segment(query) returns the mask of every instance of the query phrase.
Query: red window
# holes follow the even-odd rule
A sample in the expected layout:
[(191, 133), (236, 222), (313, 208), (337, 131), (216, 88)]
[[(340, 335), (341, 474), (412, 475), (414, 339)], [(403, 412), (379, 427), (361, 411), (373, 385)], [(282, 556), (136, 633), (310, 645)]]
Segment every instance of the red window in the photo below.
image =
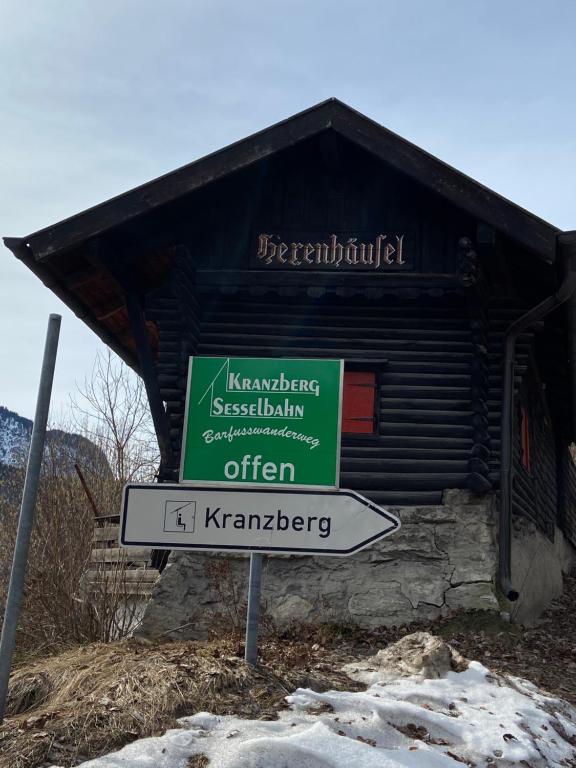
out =
[(530, 422), (527, 410), (524, 406), (521, 406), (520, 413), (520, 425), (521, 447), (521, 458), (522, 464), (527, 471), (531, 472), (531, 451), (530, 428)]
[(344, 376), (343, 406), (342, 419), (342, 433), (373, 433), (375, 429), (375, 411), (376, 377), (375, 372), (361, 371), (345, 371)]

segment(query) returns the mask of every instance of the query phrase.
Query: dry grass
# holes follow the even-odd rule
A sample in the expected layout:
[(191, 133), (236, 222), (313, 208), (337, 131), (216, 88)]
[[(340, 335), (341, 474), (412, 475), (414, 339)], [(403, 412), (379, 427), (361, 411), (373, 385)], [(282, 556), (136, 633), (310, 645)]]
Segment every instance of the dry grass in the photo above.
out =
[[(261, 666), (255, 670), (243, 664), (242, 634), (225, 635), (221, 629), (218, 641), (175, 643), (156, 646), (140, 646), (126, 641), (85, 646), (20, 666), (12, 676), (7, 720), (0, 729), (0, 768), (39, 768), (47, 764), (70, 766), (81, 760), (106, 753), (137, 738), (158, 734), (175, 725), (177, 717), (203, 710), (252, 718), (275, 718), (277, 711), (285, 706), (284, 697), (298, 686), (323, 690), (328, 688), (350, 690), (361, 688), (339, 671), (345, 663), (370, 654), (418, 628), (442, 635), (466, 657), (478, 659), (498, 672), (526, 677), (552, 693), (576, 704), (576, 650), (573, 643), (576, 612), (576, 578), (567, 578), (564, 595), (544, 615), (538, 626), (529, 630), (512, 626), (490, 614), (468, 614), (405, 627), (382, 628), (372, 631), (341, 625), (293, 625), (288, 633), (264, 638), (260, 644)], [(190, 768), (205, 768), (201, 761)]]
[(34, 768), (52, 762), (62, 765), (75, 765), (77, 761), (105, 753), (135, 739), (160, 733), (173, 726), (179, 716), (205, 710), (220, 714), (237, 714), (245, 717), (271, 719), (285, 706), (284, 697), (298, 686), (313, 686), (317, 691), (332, 688), (349, 689), (355, 684), (337, 669), (343, 661), (340, 655), (337, 663), (304, 644), (271, 642), (262, 643), (262, 665), (256, 669), (247, 666), (241, 657), (242, 650), (237, 641), (231, 640), (209, 643), (181, 643), (150, 647), (126, 642), (85, 646), (22, 667), (13, 674), (9, 691), (8, 717), (0, 730), (0, 767), (5, 768)]

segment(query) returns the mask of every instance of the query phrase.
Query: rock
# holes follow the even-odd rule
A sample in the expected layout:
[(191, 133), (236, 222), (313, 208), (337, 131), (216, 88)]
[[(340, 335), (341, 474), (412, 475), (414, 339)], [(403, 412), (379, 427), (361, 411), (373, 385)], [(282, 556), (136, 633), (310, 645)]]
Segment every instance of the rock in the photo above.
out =
[(275, 607), (274, 616), (274, 621), (283, 624), (293, 621), (306, 621), (310, 618), (313, 611), (313, 605), (308, 601), (297, 595), (290, 595)]
[(149, 647), (157, 644), (158, 640), (157, 638), (152, 638), (144, 636), (140, 636), (136, 628), (133, 633), (133, 634), (126, 638), (127, 645)]
[(455, 650), (441, 639), (426, 632), (417, 632), (406, 636), (364, 661), (346, 665), (343, 670), (354, 679), (364, 682), (375, 682), (375, 680), (391, 680), (403, 677), (416, 676), (422, 679), (436, 679), (444, 677), (451, 671), (462, 671), (468, 667), (468, 662)]

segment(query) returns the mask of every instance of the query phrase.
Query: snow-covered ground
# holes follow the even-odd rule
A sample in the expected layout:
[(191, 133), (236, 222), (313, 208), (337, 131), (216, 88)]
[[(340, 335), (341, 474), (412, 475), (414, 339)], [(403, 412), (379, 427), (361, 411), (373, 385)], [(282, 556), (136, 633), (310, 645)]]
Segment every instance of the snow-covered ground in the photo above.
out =
[(21, 464), (25, 462), (32, 429), (32, 421), (21, 416), (0, 405), (0, 463), (11, 465)]
[[(233, 716), (217, 716), (202, 712), (179, 720), (180, 727), (169, 731), (160, 737), (139, 740), (112, 754), (84, 763), (82, 768), (186, 768), (198, 765), (220, 768), (460, 768), (464, 766), (521, 766), (533, 768), (554, 768), (575, 765), (576, 751), (569, 741), (576, 743), (576, 710), (563, 701), (546, 696), (530, 683), (518, 679), (495, 676), (479, 663), (473, 661), (464, 672), (451, 672), (439, 679), (403, 677), (387, 682), (373, 682), (365, 692), (329, 692), (321, 694), (300, 688), (287, 698), (288, 706), (277, 721), (243, 720)], [(193, 760), (193, 755), (205, 755), (210, 762)]]

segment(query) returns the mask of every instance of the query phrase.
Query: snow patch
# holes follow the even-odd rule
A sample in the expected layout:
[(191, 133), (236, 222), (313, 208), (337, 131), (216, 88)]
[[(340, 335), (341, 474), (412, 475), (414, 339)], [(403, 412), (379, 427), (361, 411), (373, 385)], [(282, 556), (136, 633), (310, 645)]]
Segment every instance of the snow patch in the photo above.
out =
[(448, 672), (444, 678), (422, 680), (415, 676), (373, 684), (364, 692), (317, 692), (300, 688), (287, 698), (290, 709), (281, 712), (277, 721), (242, 720), (234, 716), (217, 716), (204, 712), (179, 719), (180, 728), (171, 730), (160, 737), (139, 740), (112, 754), (84, 763), (84, 768), (187, 768), (188, 758), (198, 754), (207, 755), (210, 768), (461, 768), (465, 765), (475, 766), (528, 764), (533, 768), (561, 768), (576, 758), (576, 750), (572, 744), (576, 735), (576, 710), (564, 701), (548, 696), (526, 681), (494, 675), (478, 662), (472, 662), (464, 672)]

